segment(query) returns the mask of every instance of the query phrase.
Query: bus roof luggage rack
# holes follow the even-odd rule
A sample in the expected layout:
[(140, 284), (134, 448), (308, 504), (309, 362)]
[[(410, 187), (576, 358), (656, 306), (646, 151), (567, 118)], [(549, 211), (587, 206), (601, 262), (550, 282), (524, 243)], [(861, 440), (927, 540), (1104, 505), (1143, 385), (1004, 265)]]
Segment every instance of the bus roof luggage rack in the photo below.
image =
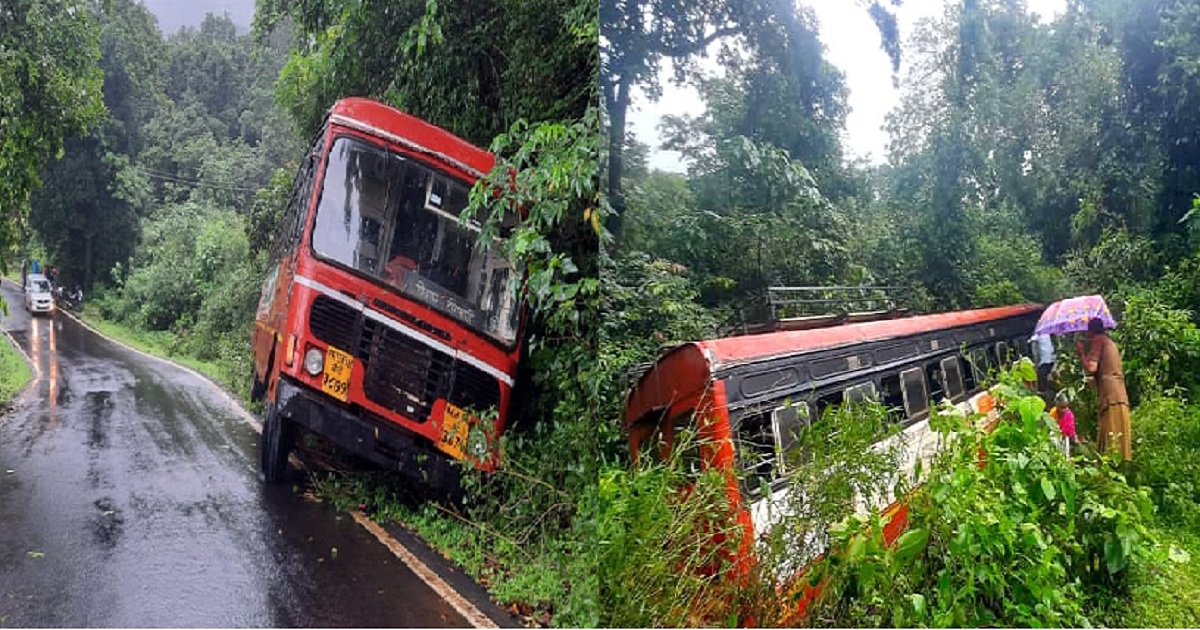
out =
[(912, 310), (902, 305), (909, 300), (912, 289), (908, 287), (892, 286), (840, 286), (768, 287), (767, 293), (770, 316), (769, 321), (746, 325), (746, 332), (763, 332), (787, 330), (803, 330), (834, 326), (844, 324), (896, 318), (913, 314)]

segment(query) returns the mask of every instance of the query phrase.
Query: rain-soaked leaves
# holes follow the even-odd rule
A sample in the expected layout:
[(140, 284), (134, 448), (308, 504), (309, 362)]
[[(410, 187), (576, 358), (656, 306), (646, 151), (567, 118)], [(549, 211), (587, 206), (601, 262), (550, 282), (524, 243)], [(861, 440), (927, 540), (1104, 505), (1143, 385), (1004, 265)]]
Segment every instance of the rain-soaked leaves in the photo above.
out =
[(27, 552), (28, 557), (36, 559), (44, 558), (46, 556), (43, 552), (31, 550)]

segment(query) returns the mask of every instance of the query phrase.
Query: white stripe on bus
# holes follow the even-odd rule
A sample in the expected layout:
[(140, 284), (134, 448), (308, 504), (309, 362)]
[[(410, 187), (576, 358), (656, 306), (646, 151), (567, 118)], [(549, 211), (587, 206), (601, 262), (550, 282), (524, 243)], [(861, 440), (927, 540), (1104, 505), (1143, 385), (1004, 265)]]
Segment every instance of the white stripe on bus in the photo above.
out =
[(451, 347), (414, 330), (403, 324), (366, 306), (365, 304), (319, 282), (306, 277), (297, 275), (294, 279), (297, 283), (317, 291), (332, 298), (405, 335), (481, 370), (511, 387), (515, 384), (511, 377), (498, 369), (468, 354), (463, 353)]

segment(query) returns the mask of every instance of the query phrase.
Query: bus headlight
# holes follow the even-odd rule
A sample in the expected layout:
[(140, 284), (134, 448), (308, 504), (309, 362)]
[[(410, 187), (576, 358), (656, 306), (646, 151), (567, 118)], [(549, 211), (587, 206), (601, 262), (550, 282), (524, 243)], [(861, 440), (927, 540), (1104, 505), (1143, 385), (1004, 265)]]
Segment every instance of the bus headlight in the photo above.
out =
[(304, 368), (311, 376), (316, 376), (322, 372), (324, 360), (323, 353), (318, 349), (314, 347), (310, 347), (306, 352), (304, 358)]
[(468, 437), (468, 452), (475, 457), (481, 459), (487, 454), (487, 437), (485, 431), (480, 428), (475, 428), (475, 430), (470, 431)]

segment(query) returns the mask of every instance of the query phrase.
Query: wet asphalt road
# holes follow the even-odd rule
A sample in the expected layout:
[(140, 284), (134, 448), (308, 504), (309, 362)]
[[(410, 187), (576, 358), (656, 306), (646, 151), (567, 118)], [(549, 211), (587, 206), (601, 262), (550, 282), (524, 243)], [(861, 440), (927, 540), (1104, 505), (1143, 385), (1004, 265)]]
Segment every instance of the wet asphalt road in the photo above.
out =
[(37, 364), (39, 375), (13, 411), (0, 418), (0, 626), (457, 626), (468, 623), (354, 520), (294, 494), (290, 485), (267, 487), (258, 478), (258, 435), (214, 389), (197, 377), (106, 341), (64, 316), (29, 318), (19, 290), (5, 281), (2, 291), (11, 313), (0, 321)]

